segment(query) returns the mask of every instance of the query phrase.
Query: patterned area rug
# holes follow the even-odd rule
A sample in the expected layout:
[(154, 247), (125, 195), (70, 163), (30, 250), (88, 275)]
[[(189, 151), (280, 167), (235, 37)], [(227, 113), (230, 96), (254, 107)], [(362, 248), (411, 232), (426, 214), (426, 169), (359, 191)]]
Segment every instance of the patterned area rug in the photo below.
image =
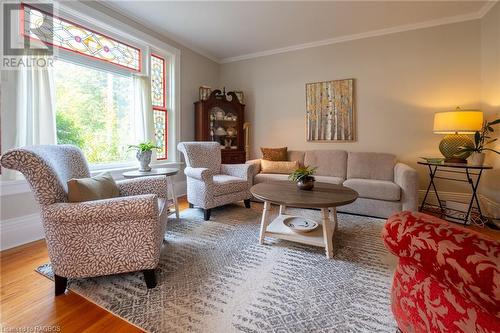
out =
[[(380, 235), (384, 220), (343, 214), (339, 214), (339, 227), (334, 239), (335, 256), (331, 261), (326, 258), (324, 249), (268, 238), (263, 246), (258, 244), (259, 223), (262, 205), (253, 203), (250, 210), (236, 204), (213, 210), (211, 222), (203, 221), (202, 210), (188, 209), (182, 212), (180, 221), (170, 220), (157, 277), (159, 286), (147, 291), (141, 272), (104, 277), (69, 280), (70, 289), (135, 325), (150, 332), (393, 332), (397, 329), (390, 310), (390, 288), (396, 259), (385, 250)], [(310, 218), (319, 218), (319, 211), (290, 209), (286, 213), (297, 213)], [(49, 263), (36, 270), (51, 279), (53, 273)], [(275, 206), (272, 214), (278, 214)]]

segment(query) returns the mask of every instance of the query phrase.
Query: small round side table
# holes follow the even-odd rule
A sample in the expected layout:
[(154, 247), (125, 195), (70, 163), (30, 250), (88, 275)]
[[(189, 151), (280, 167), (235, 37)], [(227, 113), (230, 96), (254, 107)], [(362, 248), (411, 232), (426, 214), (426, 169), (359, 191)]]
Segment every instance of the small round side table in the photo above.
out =
[[(124, 178), (133, 178), (153, 176), (158, 176), (162, 175), (166, 177), (168, 191), (167, 196), (167, 203), (168, 201), (168, 196), (171, 196), (175, 209), (176, 218), (179, 219), (179, 210), (177, 197), (175, 193), (173, 178), (180, 170), (173, 168), (152, 168), (152, 171), (142, 172), (137, 170), (125, 172), (122, 174)], [(168, 203), (165, 204), (168, 205)]]

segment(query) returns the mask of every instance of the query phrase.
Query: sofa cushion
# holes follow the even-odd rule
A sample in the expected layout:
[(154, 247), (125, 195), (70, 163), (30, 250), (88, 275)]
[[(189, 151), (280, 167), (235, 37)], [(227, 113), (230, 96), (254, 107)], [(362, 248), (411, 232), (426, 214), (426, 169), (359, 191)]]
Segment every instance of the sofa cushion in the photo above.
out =
[(261, 170), (263, 173), (282, 174), (286, 174), (288, 175), (295, 171), (298, 167), (298, 161), (272, 161), (264, 160), (265, 159), (261, 160)]
[(342, 150), (312, 150), (305, 152), (304, 164), (307, 166), (317, 167), (316, 175), (321, 176), (330, 176), (335, 177), (346, 178), (347, 152)]
[(303, 167), (304, 165), (304, 160), (305, 152), (303, 151), (290, 151), (289, 149), (287, 153), (288, 157), (288, 161), (298, 161), (300, 167)]
[(394, 181), (394, 168), (396, 161), (395, 155), (391, 154), (383, 153), (350, 152), (349, 152), (347, 160), (347, 178), (378, 179), (376, 180)]
[(351, 178), (344, 181), (343, 185), (357, 191), (360, 197), (380, 200), (393, 201), (399, 201), (401, 196), (401, 189), (398, 185), (391, 181), (378, 180), (372, 179), (365, 179)]
[(320, 182), (332, 184), (336, 184), (340, 185), (343, 183), (344, 179), (344, 178), (339, 177), (325, 176), (319, 176), (315, 175), (315, 180), (318, 182)]
[(274, 174), (258, 173), (254, 178), (254, 182), (255, 184), (262, 183), (277, 181), (288, 181), (288, 175), (284, 174)]
[(247, 181), (241, 178), (236, 177), (227, 175), (219, 175), (213, 175), (213, 192), (215, 196), (223, 195), (248, 190), (249, 185)]

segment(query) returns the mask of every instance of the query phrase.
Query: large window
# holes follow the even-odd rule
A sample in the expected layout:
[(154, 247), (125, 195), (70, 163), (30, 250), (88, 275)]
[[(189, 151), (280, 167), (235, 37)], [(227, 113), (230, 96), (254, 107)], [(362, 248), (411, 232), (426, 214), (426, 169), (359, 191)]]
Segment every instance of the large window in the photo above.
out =
[[(24, 27), (21, 32), (28, 39), (34, 39), (45, 44), (50, 44), (61, 50), (54, 63), (55, 101), (57, 140), (59, 144), (73, 144), (80, 147), (91, 164), (102, 164), (126, 162), (134, 159), (134, 154), (127, 150), (129, 144), (137, 144), (137, 137), (144, 137), (143, 128), (151, 125), (143, 126), (144, 119), (151, 119), (149, 112), (152, 113), (155, 143), (158, 147), (156, 154), (157, 160), (167, 160), (168, 114), (171, 103), (169, 96), (170, 68), (163, 52), (151, 53), (147, 45), (137, 46), (108, 36), (102, 33), (45, 12), (37, 8), (24, 4), (21, 11), (21, 21)], [(139, 77), (133, 75), (149, 75), (151, 82), (151, 104), (148, 110), (144, 110), (145, 105), (142, 93), (146, 91)], [(147, 133), (145, 137), (152, 138), (152, 133)], [(146, 61), (142, 56), (146, 53)]]
[(102, 163), (122, 162), (134, 158), (127, 151), (127, 144), (131, 144), (131, 133), (134, 133), (134, 117), (132, 104), (133, 92), (132, 77), (117, 74), (76, 64), (62, 60), (56, 60), (54, 66), (55, 96), (57, 135), (58, 144), (73, 144), (81, 147), (89, 162), (93, 164)]

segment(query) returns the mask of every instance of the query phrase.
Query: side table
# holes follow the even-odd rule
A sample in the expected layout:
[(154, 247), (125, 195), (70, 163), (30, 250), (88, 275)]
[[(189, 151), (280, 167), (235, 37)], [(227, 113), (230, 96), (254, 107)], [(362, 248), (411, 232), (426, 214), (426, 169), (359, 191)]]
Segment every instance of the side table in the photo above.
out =
[[(428, 166), (430, 181), (423, 200), (420, 207), (420, 211), (424, 210), (424, 208), (429, 193), (432, 187), (437, 199), (440, 211), (444, 219), (452, 218), (456, 220), (461, 220), (465, 226), (469, 219), (474, 203), (476, 204), (479, 215), (482, 221), (483, 217), (479, 201), (477, 195), (477, 190), (483, 170), (493, 169), (492, 167), (487, 165), (471, 165), (464, 163), (435, 163), (418, 161), (417, 164)], [(470, 184), (472, 192), (471, 199), (468, 205), (468, 211), (459, 211), (465, 214), (463, 219), (446, 214), (445, 209), (443, 208), (434, 180), (436, 179), (441, 179), (450, 181), (463, 182)], [(447, 174), (465, 175), (465, 179), (461, 178), (453, 178), (446, 175)], [(437, 175), (437, 172), (441, 172), (445, 174), (445, 176)]]
[(170, 196), (173, 202), (175, 209), (176, 218), (179, 219), (179, 210), (177, 197), (175, 193), (174, 183), (172, 178), (180, 171), (174, 168), (152, 168), (152, 171), (142, 172), (137, 170), (125, 172), (122, 174), (124, 178), (132, 178), (154, 176), (158, 176), (162, 175), (166, 177), (168, 191), (167, 196), (167, 201), (166, 205), (168, 205), (168, 196)]

